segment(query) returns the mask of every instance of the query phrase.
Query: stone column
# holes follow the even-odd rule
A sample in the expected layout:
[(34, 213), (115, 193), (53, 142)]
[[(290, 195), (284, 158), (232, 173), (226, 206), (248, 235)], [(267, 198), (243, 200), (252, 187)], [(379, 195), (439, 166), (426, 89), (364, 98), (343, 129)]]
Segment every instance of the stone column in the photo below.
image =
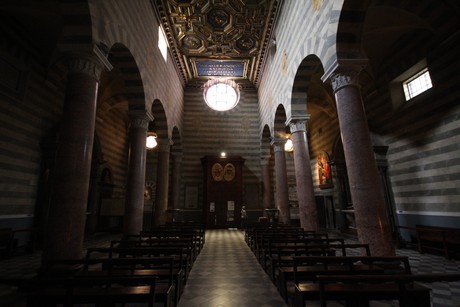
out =
[(385, 207), (384, 197), (374, 155), (359, 83), (359, 73), (364, 66), (364, 62), (350, 60), (339, 63), (336, 69), (327, 76), (331, 79), (336, 101), (339, 121), (353, 205), (359, 241), (370, 245), (372, 255), (394, 255), (395, 253)]
[(293, 143), (295, 172), (300, 219), (301, 227), (306, 230), (318, 231), (319, 227), (316, 204), (313, 185), (312, 174), (307, 138), (306, 126), (309, 116), (292, 118), (288, 121), (291, 133), (291, 139)]
[(151, 120), (153, 120), (153, 116), (144, 110), (144, 111), (129, 112), (131, 122), (129, 134), (130, 147), (129, 158), (129, 164), (125, 205), (125, 211), (123, 221), (123, 234), (126, 235), (139, 234), (143, 226), (144, 188), (145, 190), (146, 151), (146, 141), (148, 125)]
[(171, 143), (169, 139), (158, 139), (158, 162), (157, 169), (156, 190), (156, 194), (154, 206), (153, 227), (157, 227), (161, 225), (166, 223), (167, 217), (166, 212), (168, 205), (168, 198), (169, 176), (169, 169), (170, 151)]
[(288, 186), (286, 164), (284, 146), (287, 140), (283, 138), (274, 138), (271, 144), (274, 149), (275, 166), (276, 182), (276, 204), (279, 211), (279, 220), (281, 223), (290, 224), (290, 211), (288, 190)]
[(264, 155), (266, 156), (261, 156), (261, 162), (260, 160), (262, 174), (263, 192), (263, 201), (262, 206), (265, 214), (265, 209), (267, 209), (271, 208), (272, 194), (271, 180), (270, 171), (270, 160), (271, 156), (269, 155)]
[(52, 259), (75, 259), (83, 257), (83, 246), (86, 215), (95, 125), (97, 91), (99, 78), (104, 66), (97, 57), (90, 54), (72, 54), (65, 59), (68, 66), (67, 86), (65, 94), (63, 112), (55, 163), (54, 179), (48, 218), (45, 229), (45, 236), (42, 259), (43, 263)]
[[(180, 186), (181, 170), (182, 156), (183, 156), (181, 152), (173, 152), (172, 155), (172, 184), (171, 191), (172, 189), (171, 196), (171, 209), (179, 209), (180, 205), (179, 199), (180, 197)], [(173, 218), (176, 219), (179, 217), (173, 213)]]

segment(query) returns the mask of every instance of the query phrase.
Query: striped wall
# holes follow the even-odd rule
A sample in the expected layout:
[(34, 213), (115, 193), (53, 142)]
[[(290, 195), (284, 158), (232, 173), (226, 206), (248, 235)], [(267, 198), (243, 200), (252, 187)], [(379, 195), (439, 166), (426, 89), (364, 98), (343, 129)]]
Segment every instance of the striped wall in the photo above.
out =
[(325, 1), (319, 11), (315, 10), (311, 1), (298, 1), (286, 0), (283, 5), (275, 31), (276, 41), (276, 51), (271, 62), (266, 67), (259, 88), (260, 103), (262, 124), (267, 124), (273, 127), (273, 115), (279, 103), (284, 104), (288, 119), (291, 114), (291, 107), (290, 103), (293, 84), (296, 73), (299, 66), (303, 59), (309, 55), (317, 55), (322, 61), (329, 56), (331, 47), (328, 41), (328, 32), (334, 29), (334, 24), (337, 23), (337, 13), (333, 8), (333, 4), (336, 8), (341, 1)]
[[(460, 67), (458, 59), (460, 41), (456, 32), (460, 27), (457, 17), (449, 4), (437, 5), (429, 1), (422, 1), (416, 6), (408, 6), (408, 3), (400, 3), (403, 9), (410, 11), (430, 25), (430, 31), (416, 31), (407, 37), (405, 44), (387, 56), (379, 72), (373, 72), (373, 90), (366, 86), (363, 90), (366, 108), (371, 128), (374, 132), (383, 138), (389, 147), (387, 155), (388, 163), (388, 174), (391, 182), (396, 210), (401, 225), (412, 226), (416, 224), (428, 224), (448, 226), (458, 226), (460, 219), (460, 189), (460, 159), (460, 148), (459, 143), (460, 139), (459, 104), (460, 94), (458, 87), (460, 80), (458, 73)], [(425, 58), (433, 81), (432, 89), (409, 102), (396, 101), (390, 95), (388, 83), (408, 70)]]
[[(183, 154), (180, 205), (184, 205), (184, 192), (187, 186), (198, 186), (202, 196), (202, 169), (200, 158), (226, 151), (228, 155), (240, 155), (246, 160), (243, 177), (244, 184), (259, 187), (259, 202), (254, 208), (261, 206), (260, 161), (262, 127), (268, 126), (273, 134), (276, 110), (281, 103), (286, 111), (286, 119), (301, 109), (301, 103), (294, 110), (291, 106), (295, 78), (303, 59), (314, 54), (326, 71), (336, 58), (335, 38), (343, 50), (348, 49), (347, 33), (354, 47), (356, 36), (355, 21), (363, 22), (362, 7), (347, 7), (357, 1), (324, 1), (319, 10), (315, 10), (311, 1), (284, 0), (274, 34), (276, 43), (267, 59), (257, 90), (243, 89), (240, 103), (235, 110), (222, 113), (212, 111), (204, 103), (201, 90), (185, 87), (170, 56), (165, 63), (156, 45), (159, 21), (150, 0), (105, 0), (100, 1), (64, 1), (61, 8), (64, 13), (64, 36), (58, 45), (60, 50), (89, 50), (94, 42), (106, 46), (118, 55), (115, 62), (127, 87), (126, 99), (102, 101), (98, 107), (96, 129), (103, 156), (112, 169), (116, 195), (123, 198), (128, 161), (127, 124), (128, 99), (136, 108), (149, 110), (154, 101), (159, 101), (164, 111), (169, 139), (175, 126), (175, 138), (181, 145)], [(393, 5), (400, 5), (430, 23), (430, 35), (420, 31), (411, 38), (419, 45), (405, 44), (386, 55), (378, 65), (369, 49), (370, 64), (361, 76), (363, 98), (371, 132), (382, 138), (387, 146), (388, 172), (396, 207), (400, 215), (422, 217), (460, 216), (460, 159), (460, 122), (458, 60), (460, 42), (458, 36), (459, 23), (455, 14), (457, 7), (449, 2), (420, 1), (412, 8), (411, 2), (378, 1)], [(40, 187), (43, 166), (46, 162), (41, 151), (41, 142), (59, 122), (64, 98), (64, 77), (59, 69), (48, 71), (49, 65), (35, 47), (39, 43), (29, 36), (10, 18), (1, 21), (0, 62), (3, 74), (0, 79), (0, 215), (32, 215), (40, 198)], [(389, 83), (424, 58), (427, 62), (435, 85), (431, 91), (405, 106), (395, 108), (388, 88)], [(309, 120), (308, 136), (315, 191), (319, 193), (315, 158), (323, 149), (331, 155), (339, 133), (337, 121), (323, 114)], [(286, 153), (288, 183), (295, 183), (292, 154)], [(150, 153), (147, 180), (156, 180), (155, 155)], [(343, 3), (348, 11), (341, 12)], [(203, 201), (200, 197), (197, 210)]]
[[(259, 88), (261, 121), (273, 128), (275, 110), (279, 104), (284, 104), (286, 111), (286, 120), (292, 115), (301, 115), (307, 113), (308, 95), (304, 96), (313, 73), (317, 75), (318, 61), (313, 58), (311, 63), (302, 63), (307, 56), (314, 55), (324, 61), (333, 54), (331, 50), (333, 46), (328, 43), (331, 29), (337, 24), (339, 12), (337, 10), (340, 5), (341, 1), (325, 1), (319, 11), (315, 11), (311, 1), (284, 1), (275, 32), (276, 42), (276, 53), (272, 52), (271, 57), (266, 66)], [(324, 150), (331, 154), (333, 143), (338, 134), (338, 122), (325, 115), (321, 117), (313, 117), (308, 122), (308, 136), (313, 180), (315, 192), (319, 194), (316, 158), (320, 151)], [(295, 185), (294, 161), (293, 163), (292, 153), (286, 153), (286, 160), (289, 185)], [(294, 100), (300, 97), (293, 107)]]
[[(108, 1), (90, 2), (91, 18), (89, 14), (88, 5), (79, 1), (64, 1), (61, 8), (65, 15), (64, 39), (59, 42), (60, 51), (91, 50), (93, 41), (117, 57), (109, 58), (121, 73), (126, 89), (124, 97), (104, 97), (105, 90), (112, 85), (103, 84), (106, 79), (101, 78), (100, 99), (98, 105), (96, 129), (104, 161), (111, 168), (115, 187), (113, 196), (123, 198), (125, 193), (128, 154), (127, 131), (128, 127), (127, 112), (127, 97), (130, 103), (142, 103), (141, 109), (148, 109), (156, 98), (164, 104), (170, 126), (169, 131), (175, 126), (182, 130), (183, 90), (171, 58), (165, 62), (154, 42), (158, 41), (158, 22), (150, 1)], [(64, 98), (65, 76), (61, 65), (53, 66), (53, 70), (48, 71), (48, 63), (42, 63), (44, 57), (38, 53), (34, 54), (36, 37), (27, 37), (27, 33), (20, 29), (20, 25), (7, 24), (3, 20), (1, 29), (5, 26), (9, 29), (9, 35), (2, 36), (0, 58), (7, 68), (10, 76), (18, 75), (17, 82), (11, 82), (12, 78), (7, 76), (0, 82), (1, 112), (2, 166), (0, 170), (1, 185), (0, 215), (34, 214), (36, 204), (40, 199), (41, 166), (43, 162), (40, 143), (59, 122)], [(57, 46), (49, 46), (50, 51)]]
[[(458, 60), (455, 55), (458, 51), (458, 35), (448, 36), (458, 30), (458, 23), (453, 14), (458, 7), (447, 3), (439, 5), (429, 1), (421, 1), (415, 6), (409, 2), (391, 3), (418, 16), (432, 26), (433, 37), (427, 39), (422, 31), (409, 37), (413, 41), (393, 50), (377, 64), (372, 57), (372, 52), (368, 52), (370, 65), (361, 75), (362, 91), (371, 132), (383, 137), (389, 147), (387, 157), (389, 165), (388, 174), (391, 180), (396, 207), (400, 214), (420, 215), (419, 221), (427, 221), (426, 216), (460, 215), (458, 182), (459, 178), (458, 127)], [(279, 103), (284, 104), (288, 118), (293, 110), (290, 105), (292, 89), (300, 62), (311, 53), (319, 57), (325, 70), (334, 62), (335, 52), (333, 41), (338, 28), (341, 32), (337, 37), (339, 50), (353, 52), (351, 47), (357, 43), (360, 25), (364, 20), (364, 6), (353, 7), (350, 1), (344, 1), (346, 10), (341, 12), (341, 1), (325, 2), (319, 12), (311, 10), (309, 1), (285, 1), (275, 32), (276, 40), (276, 52), (267, 63), (259, 88), (261, 123), (273, 127), (275, 111)], [(430, 93), (413, 104), (395, 111), (388, 88), (391, 81), (426, 56), (435, 87)], [(316, 193), (322, 193), (318, 188), (317, 170), (315, 158), (322, 149), (333, 155), (333, 146), (339, 134), (338, 122), (324, 115), (310, 119), (308, 133), (312, 171)], [(414, 41), (418, 39), (419, 47), (414, 47)]]
[(391, 121), (381, 127), (381, 131), (385, 134), (389, 146), (388, 157), (390, 165), (389, 171), (391, 178), (397, 209), (403, 214), (422, 214), (429, 211), (434, 215), (460, 215), (460, 196), (458, 186), (460, 186), (460, 138), (459, 103), (460, 93), (458, 89), (459, 80), (458, 75), (458, 56), (459, 48), (453, 46), (460, 44), (457, 38), (452, 44), (432, 50), (428, 60), (428, 67), (431, 73), (434, 86), (432, 90), (411, 102), (407, 103), (405, 107), (392, 114)]
[(114, 186), (113, 195), (114, 198), (123, 198), (125, 194), (126, 181), (128, 168), (128, 161), (129, 145), (127, 136), (128, 134), (128, 126), (126, 114), (115, 108), (114, 108), (106, 112), (97, 112), (95, 132), (98, 136), (100, 141), (103, 158), (112, 171), (112, 178)]
[[(241, 97), (239, 103), (234, 109), (224, 112), (212, 111), (205, 103), (201, 89), (194, 89), (188, 88), (185, 92), (183, 147), (183, 153), (181, 183), (181, 197), (180, 204), (184, 205), (184, 191), (186, 186), (199, 186), (199, 206), (201, 208), (203, 191), (203, 170), (200, 159), (207, 155), (218, 155), (224, 150), (228, 156), (241, 156), (245, 161), (243, 169), (243, 185), (260, 185), (260, 175), (261, 171), (260, 160), (260, 140), (257, 132), (259, 127), (258, 106), (258, 96), (255, 90), (243, 89), (240, 93)], [(259, 196), (259, 203), (256, 207), (261, 207), (262, 200)], [(259, 186), (259, 194), (262, 191)]]
[(142, 101), (137, 101), (139, 108), (150, 110), (150, 106), (156, 99), (162, 103), (168, 122), (168, 129), (170, 139), (173, 127), (177, 127), (182, 134), (183, 98), (183, 85), (178, 75), (170, 52), (165, 62), (157, 46), (159, 21), (152, 4), (149, 0), (126, 1), (120, 0), (106, 0), (90, 6), (93, 17), (93, 40), (100, 41), (109, 47), (116, 43), (123, 44), (130, 52), (134, 60), (135, 65), (139, 72), (141, 80), (137, 80), (129, 90), (134, 98), (140, 98), (138, 94), (142, 94)]
[[(63, 93), (46, 81), (45, 69), (37, 60), (41, 55), (33, 53), (34, 48), (30, 41), (23, 37), (16, 36), (10, 31), (10, 35), (2, 36), (0, 47), (0, 61), (2, 76), (0, 84), (0, 215), (34, 215), (37, 201), (37, 193), (40, 183), (40, 176), (44, 162), (42, 159), (41, 144), (47, 134), (58, 122), (58, 117), (62, 111), (62, 101)], [(5, 25), (12, 31), (17, 29), (14, 23)]]

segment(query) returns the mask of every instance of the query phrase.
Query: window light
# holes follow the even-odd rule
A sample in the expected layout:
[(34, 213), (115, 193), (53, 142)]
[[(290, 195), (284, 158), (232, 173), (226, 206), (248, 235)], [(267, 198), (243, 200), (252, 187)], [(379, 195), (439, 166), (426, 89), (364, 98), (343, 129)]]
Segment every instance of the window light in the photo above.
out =
[(407, 80), (403, 82), (403, 87), (406, 100), (407, 101), (424, 92), (431, 88), (432, 88), (432, 84), (429, 72), (427, 67)]
[(208, 106), (217, 111), (226, 111), (231, 109), (235, 107), (239, 102), (240, 94), (238, 86), (235, 82), (231, 80), (221, 79), (210, 79), (203, 87), (205, 92), (203, 92), (205, 101)]
[(166, 37), (160, 25), (158, 28), (158, 47), (166, 63), (167, 59), (167, 50), (168, 46), (167, 44)]

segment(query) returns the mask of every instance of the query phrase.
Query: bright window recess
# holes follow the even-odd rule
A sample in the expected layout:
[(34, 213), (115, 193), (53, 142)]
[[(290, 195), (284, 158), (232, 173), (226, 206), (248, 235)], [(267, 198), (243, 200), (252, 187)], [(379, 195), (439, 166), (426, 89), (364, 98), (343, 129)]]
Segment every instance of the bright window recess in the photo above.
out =
[(238, 104), (239, 100), (239, 90), (237, 85), (234, 81), (230, 80), (221, 80), (215, 79), (207, 82), (204, 87), (204, 98), (207, 105), (213, 109), (217, 111), (225, 111), (229, 110), (233, 108)]
[(160, 25), (158, 28), (158, 47), (166, 63), (167, 59), (167, 49), (168, 47), (165, 35), (161, 27)]
[(404, 94), (405, 94), (406, 102), (418, 95), (428, 90), (428, 89), (432, 88), (432, 84), (429, 72), (427, 68), (426, 68), (421, 71), (407, 80), (403, 82)]

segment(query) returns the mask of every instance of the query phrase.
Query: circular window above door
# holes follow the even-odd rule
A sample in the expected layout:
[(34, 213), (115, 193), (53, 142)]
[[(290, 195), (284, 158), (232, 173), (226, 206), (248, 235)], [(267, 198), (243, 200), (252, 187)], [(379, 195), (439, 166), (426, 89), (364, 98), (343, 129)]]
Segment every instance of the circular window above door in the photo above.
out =
[(238, 86), (235, 82), (231, 80), (226, 80), (214, 79), (207, 82), (204, 86), (204, 91), (203, 93), (205, 101), (208, 106), (214, 110), (219, 111), (227, 111), (234, 108), (238, 104), (240, 96)]

